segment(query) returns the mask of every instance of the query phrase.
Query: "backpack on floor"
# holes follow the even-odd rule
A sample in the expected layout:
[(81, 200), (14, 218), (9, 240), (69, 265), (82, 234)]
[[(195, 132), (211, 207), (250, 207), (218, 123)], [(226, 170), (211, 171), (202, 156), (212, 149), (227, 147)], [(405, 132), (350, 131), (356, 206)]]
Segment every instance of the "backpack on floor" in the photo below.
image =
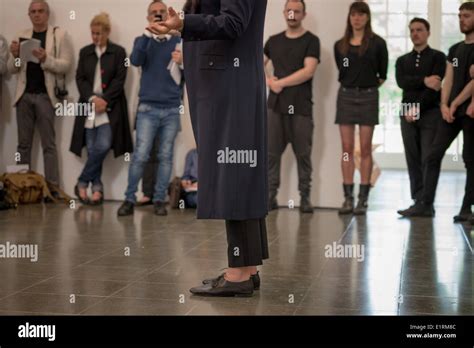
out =
[(61, 200), (68, 204), (71, 199), (68, 195), (58, 188), (51, 185), (60, 195), (60, 199), (59, 200), (53, 197), (50, 191), (47, 183), (43, 176), (32, 171), (21, 171), (17, 173), (7, 173), (0, 177), (0, 181), (4, 183), (5, 198), (6, 202), (13, 205), (41, 203), (45, 197), (50, 198), (53, 202), (57, 203)]
[(4, 189), (4, 185), (2, 181), (0, 181), (0, 211), (9, 209), (16, 208), (16, 206), (7, 202), (6, 199), (6, 193)]

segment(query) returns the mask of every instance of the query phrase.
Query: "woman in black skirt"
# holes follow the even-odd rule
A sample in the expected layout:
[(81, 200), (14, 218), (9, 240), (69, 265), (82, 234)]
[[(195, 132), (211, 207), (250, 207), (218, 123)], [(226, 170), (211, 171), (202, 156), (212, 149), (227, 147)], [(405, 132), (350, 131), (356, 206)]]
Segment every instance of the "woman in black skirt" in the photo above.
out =
[[(366, 3), (357, 1), (351, 5), (347, 19), (347, 27), (343, 38), (336, 42), (334, 50), (337, 66), (339, 70), (339, 81), (341, 85), (338, 93), (336, 122), (339, 126), (343, 149), (342, 162), (343, 185), (345, 200), (339, 212), (341, 214), (353, 214), (361, 215), (366, 213), (373, 164), (372, 155), (372, 141), (374, 128), (378, 123), (379, 97), (378, 87), (382, 85), (386, 78), (388, 63), (388, 53), (385, 41), (372, 31), (370, 8)], [(354, 174), (355, 168), (353, 159), (355, 139), (355, 125), (359, 125), (361, 156), (361, 180), (358, 205), (354, 208)]]

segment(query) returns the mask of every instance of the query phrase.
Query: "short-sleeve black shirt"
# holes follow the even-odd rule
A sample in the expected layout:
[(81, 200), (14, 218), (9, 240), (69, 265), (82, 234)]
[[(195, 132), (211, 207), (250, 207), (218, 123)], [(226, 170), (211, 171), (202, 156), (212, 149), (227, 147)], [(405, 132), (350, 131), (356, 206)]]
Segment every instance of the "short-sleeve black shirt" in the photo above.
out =
[[(27, 62), (27, 84), (25, 89), (25, 93), (47, 93), (47, 89), (46, 89), (44, 72), (42, 68), (40, 63)], [(47, 31), (42, 32), (33, 32), (32, 38), (37, 39), (41, 41), (41, 47), (44, 49), (46, 45), (46, 39)]]
[(388, 67), (388, 52), (386, 42), (379, 35), (375, 35), (370, 39), (368, 48), (362, 56), (359, 55), (359, 46), (355, 46), (351, 45), (349, 50), (345, 56), (338, 50), (340, 40), (335, 43), (334, 48), (334, 53), (337, 66), (339, 70), (339, 81), (343, 87), (354, 88), (352, 87), (369, 88), (379, 86), (379, 79), (386, 80)]
[[(474, 62), (474, 44), (467, 44), (464, 42), (460, 42), (449, 48), (448, 60), (453, 66), (454, 75), (453, 76), (453, 83), (449, 100), (449, 104), (457, 97), (471, 80), (470, 73), (470, 67)], [(467, 108), (471, 100), (470, 98), (458, 108), (455, 115), (460, 117), (466, 115)]]
[[(317, 36), (308, 31), (300, 37), (296, 38), (288, 38), (285, 32), (275, 35), (269, 38), (265, 45), (264, 50), (265, 55), (272, 61), (274, 68), (274, 75), (280, 79), (288, 76), (303, 68), (305, 57), (315, 57), (320, 63), (320, 41)], [(312, 108), (313, 104), (312, 97), (312, 78), (300, 85), (284, 88), (282, 92), (278, 95), (270, 91), (268, 102), (268, 107), (276, 112), (284, 114), (288, 114), (292, 112), (299, 115), (312, 116)]]

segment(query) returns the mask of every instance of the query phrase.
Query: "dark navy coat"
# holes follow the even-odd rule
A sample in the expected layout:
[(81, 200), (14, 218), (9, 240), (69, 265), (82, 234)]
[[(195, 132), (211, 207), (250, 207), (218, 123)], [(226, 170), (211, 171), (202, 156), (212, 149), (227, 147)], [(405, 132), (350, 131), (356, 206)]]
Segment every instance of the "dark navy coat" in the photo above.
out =
[[(266, 98), (266, 88), (263, 61), (263, 35), (267, 0), (201, 0), (198, 8), (186, 15), (182, 35), (184, 42), (184, 71), (187, 88), (193, 130), (197, 145), (199, 186), (198, 191), (198, 219), (210, 219), (242, 220), (262, 218), (266, 216), (268, 211), (267, 119)], [(257, 161), (249, 161), (254, 154)]]

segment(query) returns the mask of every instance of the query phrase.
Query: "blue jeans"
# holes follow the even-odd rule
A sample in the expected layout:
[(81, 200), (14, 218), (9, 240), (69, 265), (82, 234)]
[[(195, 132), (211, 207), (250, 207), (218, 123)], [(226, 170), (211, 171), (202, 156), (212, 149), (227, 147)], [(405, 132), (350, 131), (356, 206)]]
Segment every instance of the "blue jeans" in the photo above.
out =
[(198, 192), (187, 192), (183, 194), (186, 208), (197, 208), (197, 196)]
[(85, 129), (86, 146), (88, 154), (88, 158), (84, 168), (78, 180), (78, 188), (88, 188), (90, 183), (92, 185), (92, 192), (103, 192), (103, 184), (101, 180), (102, 170), (103, 163), (112, 145), (112, 130), (110, 124), (104, 124), (104, 125), (91, 129)]
[(179, 107), (173, 108), (160, 108), (148, 103), (140, 103), (138, 109), (136, 127), (136, 144), (129, 170), (128, 181), (128, 185), (125, 195), (125, 200), (136, 204), (136, 194), (139, 182), (142, 178), (145, 166), (149, 159), (150, 153), (156, 136), (158, 135), (159, 139), (159, 148), (157, 152), (158, 168), (156, 175), (156, 182), (153, 197), (153, 202), (165, 202), (167, 191), (172, 171), (172, 164), (175, 138), (181, 129)]

